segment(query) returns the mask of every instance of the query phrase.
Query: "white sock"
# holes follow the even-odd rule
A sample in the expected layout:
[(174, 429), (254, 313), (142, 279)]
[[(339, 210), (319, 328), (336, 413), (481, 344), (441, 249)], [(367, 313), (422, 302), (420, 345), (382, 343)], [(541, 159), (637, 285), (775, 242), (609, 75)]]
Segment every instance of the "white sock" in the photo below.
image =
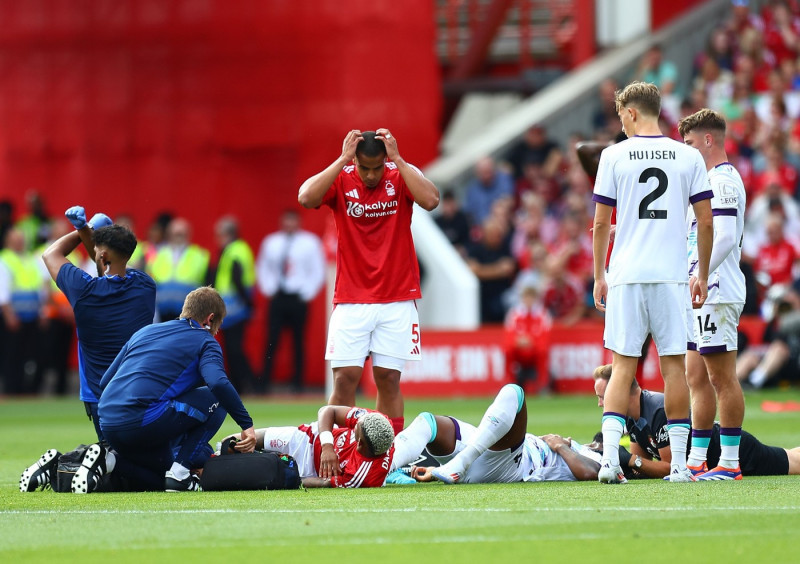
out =
[(689, 456), (687, 460), (687, 465), (697, 468), (701, 467), (703, 463), (707, 461), (707, 448), (699, 447), (694, 444), (692, 444)]
[(706, 429), (692, 428), (691, 433), (691, 446), (687, 462), (687, 466), (691, 466), (695, 468), (700, 468), (707, 460), (707, 452), (712, 434), (712, 429)]
[(106, 473), (110, 473), (114, 470), (116, 462), (116, 458), (113, 452), (106, 450)]
[(187, 479), (190, 475), (190, 471), (185, 467), (174, 461), (170, 469), (170, 470), (175, 478), (180, 481)]
[(436, 438), (437, 428), (435, 417), (431, 413), (423, 412), (418, 415), (409, 426), (396, 436), (394, 444), (395, 448), (395, 452), (393, 458), (392, 469), (402, 468), (415, 461), (421, 454), (426, 445)]
[(720, 456), (719, 465), (727, 468), (734, 469), (739, 467), (739, 455), (741, 435), (741, 427), (736, 427), (732, 428), (720, 428), (720, 435), (721, 454)]
[(601, 428), (603, 435), (603, 452), (601, 464), (607, 462), (612, 466), (619, 466), (619, 445), (624, 429), (624, 419), (617, 415), (603, 415)]
[(520, 387), (514, 384), (508, 384), (501, 389), (493, 402), (486, 411), (480, 423), (474, 436), (459, 454), (446, 464), (452, 473), (463, 472), (482, 454), (508, 433), (512, 426), (517, 414), (521, 410), (524, 400), (524, 393)]
[(767, 380), (767, 376), (766, 371), (759, 367), (757, 367), (750, 373), (749, 380), (752, 385), (757, 388), (761, 388)]
[(686, 466), (686, 459), (687, 446), (689, 435), (689, 428), (688, 424), (669, 424), (667, 425), (670, 442), (670, 447), (672, 455), (672, 459), (670, 465), (671, 469), (677, 467), (683, 470)]

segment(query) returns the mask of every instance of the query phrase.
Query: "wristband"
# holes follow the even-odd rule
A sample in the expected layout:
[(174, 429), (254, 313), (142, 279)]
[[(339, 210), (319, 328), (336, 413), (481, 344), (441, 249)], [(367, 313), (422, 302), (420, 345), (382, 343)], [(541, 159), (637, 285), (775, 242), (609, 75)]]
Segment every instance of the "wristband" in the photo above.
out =
[(319, 433), (319, 438), (321, 446), (326, 444), (333, 445), (333, 436), (331, 431), (324, 431)]

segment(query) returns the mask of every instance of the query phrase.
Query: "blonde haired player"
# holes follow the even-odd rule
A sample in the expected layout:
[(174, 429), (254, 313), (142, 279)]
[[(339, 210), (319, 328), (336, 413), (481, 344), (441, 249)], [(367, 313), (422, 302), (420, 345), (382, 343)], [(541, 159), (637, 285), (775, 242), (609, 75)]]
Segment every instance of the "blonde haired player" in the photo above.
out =
[[(616, 93), (616, 110), (628, 139), (605, 149), (601, 154), (593, 198), (596, 204), (593, 234), (595, 308), (606, 313), (604, 345), (613, 352), (613, 373), (606, 392), (602, 424), (604, 452), (598, 479), (601, 483), (620, 483), (625, 481), (619, 463), (618, 445), (623, 432), (629, 391), (647, 333), (651, 333), (659, 354), (661, 371), (665, 385), (665, 405), (673, 456), (669, 478), (672, 482), (695, 481), (686, 465), (686, 448), (689, 432), (689, 392), (685, 377), (685, 356), (688, 342), (692, 340), (686, 312), (690, 302), (700, 307), (707, 297), (708, 269), (712, 246), (713, 231), (710, 199), (712, 195), (703, 159), (697, 151), (662, 135), (658, 122), (661, 98), (658, 88), (650, 83), (634, 82)], [(689, 204), (693, 205), (697, 219), (698, 258), (697, 283), (690, 290), (686, 264), (686, 212)], [(606, 278), (605, 261), (609, 244), (611, 215), (613, 207), (617, 209), (615, 239)]]

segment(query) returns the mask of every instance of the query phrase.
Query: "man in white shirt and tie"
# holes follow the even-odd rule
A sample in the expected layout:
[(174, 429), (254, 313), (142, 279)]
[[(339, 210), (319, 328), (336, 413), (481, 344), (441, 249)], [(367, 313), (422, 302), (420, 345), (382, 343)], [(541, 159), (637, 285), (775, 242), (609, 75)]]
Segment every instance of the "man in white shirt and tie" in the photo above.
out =
[(298, 392), (303, 389), (304, 365), (304, 338), (308, 304), (322, 288), (325, 277), (325, 259), (321, 241), (318, 236), (300, 228), (300, 217), (297, 211), (289, 209), (281, 215), (280, 230), (266, 236), (261, 245), (256, 264), (256, 276), (260, 292), (270, 300), (267, 327), (268, 331), (266, 356), (262, 384), (263, 391), (268, 391), (271, 385), (274, 359), (283, 328), (291, 328), (294, 345), (294, 370), (291, 385), (293, 391)]

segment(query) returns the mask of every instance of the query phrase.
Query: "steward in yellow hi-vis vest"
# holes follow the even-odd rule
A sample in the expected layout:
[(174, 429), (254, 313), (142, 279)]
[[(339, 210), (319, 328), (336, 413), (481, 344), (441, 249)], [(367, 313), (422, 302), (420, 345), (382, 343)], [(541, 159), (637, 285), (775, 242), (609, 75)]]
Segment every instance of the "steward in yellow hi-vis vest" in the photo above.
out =
[(198, 287), (204, 285), (209, 263), (209, 251), (190, 243), (191, 228), (187, 220), (178, 218), (170, 222), (167, 233), (167, 243), (157, 253), (154, 261), (149, 266), (149, 273), (156, 283), (157, 290), (156, 299), (156, 308), (161, 322), (179, 317), (186, 295)]
[(39, 316), (43, 297), (43, 275), (36, 258), (33, 254), (26, 252), (18, 253), (11, 249), (7, 248), (0, 251), (0, 260), (5, 266), (10, 276), (10, 305), (17, 318), (22, 322), (27, 322), (37, 320)]
[(248, 359), (244, 351), (244, 332), (252, 314), (255, 279), (255, 268), (253, 252), (247, 243), (239, 237), (238, 221), (232, 216), (224, 216), (218, 220), (215, 226), (215, 237), (220, 253), (216, 266), (208, 279), (221, 295), (226, 305), (227, 313), (221, 328), (224, 339), (224, 350), (229, 369), (227, 374), (238, 391), (250, 393), (254, 390), (254, 376)]
[(250, 318), (252, 301), (252, 294), (255, 282), (255, 272), (253, 252), (245, 241), (238, 239), (226, 245), (221, 255), (217, 266), (214, 286), (222, 296), (225, 302), (228, 312), (222, 326), (223, 330), (231, 325)]
[(4, 392), (9, 395), (39, 393), (42, 382), (42, 357), (40, 317), (45, 291), (43, 272), (36, 257), (25, 249), (25, 237), (23, 231), (15, 227), (8, 230), (5, 237), (5, 248), (0, 251), (0, 311), (2, 315), (2, 339), (0, 339), (0, 371), (4, 378), (3, 386)]

